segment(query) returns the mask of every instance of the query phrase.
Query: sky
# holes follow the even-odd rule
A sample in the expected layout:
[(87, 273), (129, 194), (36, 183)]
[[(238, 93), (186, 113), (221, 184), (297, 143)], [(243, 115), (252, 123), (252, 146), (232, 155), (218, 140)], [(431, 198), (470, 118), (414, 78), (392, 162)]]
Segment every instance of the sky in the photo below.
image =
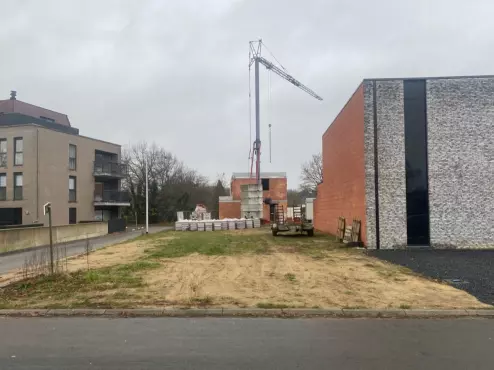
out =
[[(364, 78), (494, 74), (492, 44), (494, 3), (487, 0), (342, 1), (330, 0), (63, 0), (1, 0), (2, 18), (0, 29), (0, 99), (8, 99), (10, 90), (17, 90), (19, 100), (67, 114), (73, 126), (79, 128), (81, 134), (127, 146), (143, 141), (155, 143), (172, 152), (189, 166), (214, 180), (219, 174), (229, 178), (232, 172), (247, 172), (249, 168), (249, 150), (254, 139), (254, 112), (249, 120), (249, 76), (248, 63), (249, 41), (261, 38), (276, 58), (297, 79), (324, 98), (319, 101), (267, 70), (261, 70), (261, 109), (262, 171), (287, 172), (289, 187), (296, 188), (300, 181), (300, 165), (321, 150), (322, 135)], [(268, 124), (272, 124), (271, 159), (269, 164)], [(263, 55), (274, 63), (274, 58), (265, 49)]]

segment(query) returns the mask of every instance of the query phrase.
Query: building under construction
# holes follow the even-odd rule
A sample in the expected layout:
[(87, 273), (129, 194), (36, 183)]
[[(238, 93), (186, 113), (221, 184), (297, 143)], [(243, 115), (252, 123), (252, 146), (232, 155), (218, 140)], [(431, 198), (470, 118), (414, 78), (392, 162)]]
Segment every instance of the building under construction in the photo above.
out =
[[(281, 204), (286, 210), (287, 204), (287, 177), (285, 172), (262, 172), (261, 178), (262, 195), (260, 201), (262, 209), (260, 218), (268, 222), (271, 218), (271, 215), (274, 211), (274, 204)], [(231, 192), (229, 196), (223, 196), (219, 198), (219, 219), (230, 218), (235, 218), (250, 217), (246, 212), (242, 212), (242, 185), (257, 185), (257, 180), (248, 173), (233, 173), (230, 185)]]

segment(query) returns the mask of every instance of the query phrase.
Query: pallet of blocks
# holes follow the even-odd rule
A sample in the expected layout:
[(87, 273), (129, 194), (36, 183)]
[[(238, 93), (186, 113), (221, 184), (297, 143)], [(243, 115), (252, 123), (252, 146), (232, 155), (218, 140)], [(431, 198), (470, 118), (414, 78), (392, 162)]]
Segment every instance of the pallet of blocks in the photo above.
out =
[(189, 230), (192, 231), (197, 231), (198, 229), (197, 222), (191, 222), (190, 225)]
[(183, 229), (183, 222), (178, 221), (176, 222), (175, 223), (175, 231), (182, 231)]
[(227, 221), (221, 221), (221, 230), (228, 230), (228, 228), (229, 222)]
[(246, 228), (249, 229), (253, 228), (253, 220), (251, 219), (247, 219), (246, 222)]
[(222, 222), (220, 221), (214, 221), (213, 224), (214, 231), (222, 230)]
[(198, 231), (204, 231), (205, 229), (205, 223), (203, 222), (197, 222), (197, 227)]
[(205, 224), (205, 231), (213, 231), (213, 222), (210, 221), (206, 221)]
[(261, 226), (261, 220), (258, 218), (256, 218), (253, 220), (253, 224), (254, 228), (260, 228)]
[(234, 221), (229, 221), (228, 224), (228, 229), (231, 230), (235, 230), (236, 228), (236, 222)]
[(181, 225), (181, 231), (186, 231), (190, 229), (190, 226), (188, 222), (182, 222)]
[(246, 224), (245, 220), (240, 220), (236, 221), (236, 228), (239, 229), (244, 229), (246, 228)]

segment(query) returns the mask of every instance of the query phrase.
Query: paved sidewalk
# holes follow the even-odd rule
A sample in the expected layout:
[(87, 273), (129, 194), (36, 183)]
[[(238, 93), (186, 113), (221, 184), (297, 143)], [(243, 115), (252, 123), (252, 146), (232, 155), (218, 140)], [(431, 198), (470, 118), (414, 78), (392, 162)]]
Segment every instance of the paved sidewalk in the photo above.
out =
[[(99, 249), (110, 245), (115, 244), (129, 240), (141, 235), (142, 230), (136, 230), (115, 234), (111, 234), (96, 238), (90, 240), (92, 250)], [(28, 258), (34, 253), (40, 253), (40, 249), (0, 256), (0, 276), (12, 270), (22, 267), (26, 258)], [(85, 251), (86, 239), (75, 241), (65, 243), (57, 244), (57, 246), (66, 247), (67, 252), (67, 256), (71, 256), (84, 253)], [(149, 226), (149, 233), (154, 233), (172, 229), (172, 227), (154, 226)], [(44, 249), (49, 249), (49, 247), (44, 247)]]

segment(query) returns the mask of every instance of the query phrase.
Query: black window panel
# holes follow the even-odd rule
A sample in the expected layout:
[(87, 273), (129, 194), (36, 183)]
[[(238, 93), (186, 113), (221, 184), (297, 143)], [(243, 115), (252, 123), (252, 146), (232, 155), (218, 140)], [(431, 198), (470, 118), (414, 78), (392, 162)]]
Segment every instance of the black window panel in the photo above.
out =
[(264, 192), (265, 191), (269, 190), (269, 179), (261, 179), (262, 184), (262, 188)]
[(404, 107), (405, 141), (406, 179), (407, 213), (407, 232), (409, 245), (429, 245), (430, 241), (429, 214), (428, 179), (427, 148), (427, 128), (426, 93), (426, 80), (408, 80), (404, 82)]
[(4, 226), (9, 225), (21, 225), (22, 223), (22, 208), (0, 208), (0, 225)]
[(77, 222), (77, 209), (75, 208), (69, 208), (69, 224), (76, 224)]

